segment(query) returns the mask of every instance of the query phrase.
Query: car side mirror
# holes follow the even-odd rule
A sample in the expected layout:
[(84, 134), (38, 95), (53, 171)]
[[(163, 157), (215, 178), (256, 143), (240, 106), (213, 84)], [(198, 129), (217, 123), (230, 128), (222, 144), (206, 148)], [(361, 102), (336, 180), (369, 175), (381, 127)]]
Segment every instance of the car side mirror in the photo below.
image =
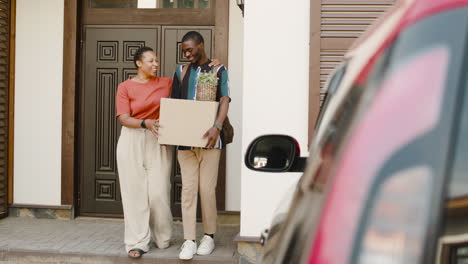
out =
[(289, 136), (281, 135), (265, 135), (257, 138), (249, 145), (245, 157), (245, 163), (248, 168), (255, 171), (272, 172), (303, 172), (304, 170), (306, 158), (301, 158), (299, 145), (295, 139)]

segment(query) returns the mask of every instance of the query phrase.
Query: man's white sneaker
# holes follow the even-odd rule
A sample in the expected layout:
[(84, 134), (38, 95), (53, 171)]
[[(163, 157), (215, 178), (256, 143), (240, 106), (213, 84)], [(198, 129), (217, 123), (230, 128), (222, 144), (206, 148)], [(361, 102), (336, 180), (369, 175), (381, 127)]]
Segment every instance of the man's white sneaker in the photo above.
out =
[(194, 254), (196, 254), (197, 250), (197, 246), (196, 243), (191, 240), (186, 240), (183, 244), (181, 248), (181, 251), (179, 255), (179, 259), (185, 260), (189, 260), (192, 259)]
[(211, 237), (207, 235), (204, 235), (204, 236), (200, 242), (197, 252), (198, 255), (207, 255), (211, 254), (215, 247), (214, 239)]

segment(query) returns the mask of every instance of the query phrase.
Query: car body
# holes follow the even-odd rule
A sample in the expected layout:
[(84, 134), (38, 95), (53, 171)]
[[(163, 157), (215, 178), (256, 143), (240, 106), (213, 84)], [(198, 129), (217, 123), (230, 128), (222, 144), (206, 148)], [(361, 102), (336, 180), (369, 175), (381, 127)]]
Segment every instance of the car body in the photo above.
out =
[[(322, 116), (312, 143), (304, 174), (299, 182), (287, 215), (277, 232), (268, 237), (263, 263), (384, 263), (448, 263), (455, 257), (443, 250), (442, 239), (449, 235), (466, 236), (466, 240), (457, 240), (460, 245), (468, 243), (468, 164), (468, 132), (468, 0), (400, 0), (388, 14), (365, 34), (347, 54), (346, 69), (335, 92)], [(287, 136), (271, 135), (257, 138), (248, 149), (245, 162), (249, 168), (261, 171), (297, 171), (305, 160), (299, 156), (295, 140)], [(255, 163), (258, 147), (263, 144), (262, 164)], [(273, 149), (283, 149), (265, 153), (265, 142)]]
[[(315, 136), (311, 148), (314, 165), (308, 165), (311, 167), (321, 163), (321, 155), (323, 147), (323, 143), (326, 138), (325, 136), (334, 130), (334, 126), (329, 124), (331, 120), (348, 94), (352, 86), (352, 82), (374, 54), (383, 43), (391, 30), (398, 22), (404, 13), (402, 10), (409, 6), (409, 1), (401, 2), (388, 12), (361, 37), (345, 55), (342, 63), (335, 68), (330, 74), (324, 86), (325, 94), (315, 126)], [(261, 244), (265, 246), (270, 239), (274, 240), (285, 220), (296, 189), (299, 185), (290, 187), (283, 196), (279, 204), (275, 210), (269, 227), (262, 232), (260, 238)], [(379, 34), (371, 34), (377, 32)]]

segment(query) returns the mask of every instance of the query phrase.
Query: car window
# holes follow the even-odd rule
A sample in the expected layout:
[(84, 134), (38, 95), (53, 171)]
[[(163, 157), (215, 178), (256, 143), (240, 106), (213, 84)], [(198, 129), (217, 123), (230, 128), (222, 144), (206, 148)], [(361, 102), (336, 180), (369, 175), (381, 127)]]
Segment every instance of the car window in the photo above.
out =
[(439, 242), (437, 246), (437, 260), (442, 264), (468, 264), (468, 75), (464, 74), (465, 82), (464, 88), (460, 96), (459, 114), (456, 121), (457, 132), (454, 136), (455, 140), (454, 145), (453, 160), (453, 166), (450, 171), (450, 175), (445, 196), (445, 206), (441, 222), (441, 226)]
[[(406, 36), (404, 33), (387, 52), (387, 62), (379, 78), (375, 78), (375, 82), (370, 84), (368, 92), (371, 96), (370, 104), (363, 114), (350, 143), (354, 155), (368, 161), (359, 165), (361, 179), (368, 178), (361, 186), (369, 189), (365, 195), (361, 220), (357, 224), (358, 231), (355, 254), (352, 263), (392, 263), (396, 258), (402, 263), (419, 263), (425, 246), (427, 228), (430, 223), (429, 217), (431, 200), (437, 200), (432, 195), (437, 188), (435, 178), (437, 173), (443, 173), (444, 167), (431, 159), (435, 157), (442, 159), (446, 156), (443, 149), (437, 154), (430, 156), (423, 155), (435, 147), (426, 142), (436, 140), (441, 133), (447, 139), (450, 134), (450, 127), (442, 127), (440, 117), (442, 111), (441, 102), (447, 97), (447, 101), (454, 100), (454, 96), (442, 96), (450, 85), (446, 81), (450, 76), (449, 66), (450, 48), (445, 45), (420, 45), (421, 50), (400, 40)], [(418, 111), (411, 105), (421, 96), (427, 97), (419, 102)], [(350, 158), (348, 163), (355, 163), (356, 158)], [(402, 47), (410, 53), (400, 52)], [(353, 140), (358, 137), (365, 140)], [(412, 247), (403, 247), (409, 243)], [(357, 145), (352, 142), (359, 142), (361, 146)], [(375, 93), (372, 97), (372, 89)]]
[[(445, 177), (452, 161), (451, 156), (455, 119), (458, 112), (459, 92), (463, 91), (461, 77), (465, 75), (464, 65), (466, 61), (466, 35), (468, 27), (468, 8), (460, 8), (428, 17), (404, 30), (384, 53), (385, 61), (380, 71), (376, 66), (366, 84), (368, 104), (374, 103), (386, 88), (389, 92), (385, 95), (388, 100), (391, 95), (399, 100), (389, 100), (394, 105), (389, 104), (386, 112), (388, 116), (382, 115), (372, 123), (372, 130), (377, 126), (385, 126), (394, 133), (380, 133), (381, 138), (374, 141), (375, 149), (373, 155), (373, 160), (384, 147), (395, 143), (402, 135), (407, 134), (407, 139), (385, 157), (379, 165), (366, 198), (354, 245), (352, 263), (432, 263), (441, 260), (434, 249), (437, 245), (437, 234), (434, 229), (438, 222), (439, 206), (442, 202)], [(434, 89), (441, 90), (440, 100), (433, 100), (434, 96), (428, 93)], [(362, 113), (363, 118), (358, 123), (365, 122), (366, 109)], [(381, 100), (378, 107), (385, 109), (382, 105), (386, 100)], [(391, 93), (392, 90), (401, 89), (399, 93)]]
[[(300, 202), (292, 205), (288, 216), (288, 220), (285, 225), (293, 227), (285, 232), (284, 237), (285, 241), (295, 241), (295, 244), (290, 244), (283, 255), (278, 257), (281, 259), (278, 263), (305, 263), (307, 256), (307, 251), (302, 250), (310, 243), (321, 213), (323, 204), (326, 198), (327, 190), (331, 179), (330, 174), (337, 157), (336, 153), (342, 138), (342, 134), (347, 130), (354, 113), (359, 109), (359, 103), (364, 91), (361, 87), (353, 87), (348, 93), (346, 97), (341, 101), (326, 127), (322, 142), (317, 148), (311, 150), (306, 169), (299, 183), (300, 191), (295, 200)], [(331, 78), (329, 87), (335, 92), (346, 70), (345, 66), (336, 71), (335, 75)]]
[(340, 66), (337, 67), (335, 71), (331, 74), (329, 79), (326, 85), (325, 86), (326, 91), (324, 96), (322, 105), (321, 105), (315, 128), (317, 130), (319, 129), (323, 115), (326, 110), (329, 103), (333, 97), (333, 96), (336, 92), (346, 71), (347, 62), (343, 62)]
[[(285, 241), (294, 241), (294, 243), (286, 243), (281, 245), (277, 250), (279, 252), (274, 263), (304, 263), (306, 257), (304, 249), (310, 242), (313, 233), (318, 221), (327, 192), (327, 187), (330, 182), (329, 171), (335, 162), (337, 146), (339, 146), (340, 131), (345, 131), (347, 126), (350, 122), (353, 113), (357, 110), (359, 99), (362, 94), (363, 90), (358, 87), (350, 90), (349, 94), (338, 107), (326, 129), (327, 129), (323, 143), (319, 148), (313, 150), (309, 158), (306, 169), (298, 185), (299, 191), (296, 193), (284, 225), (285, 229), (282, 235), (281, 239)], [(264, 256), (267, 259), (271, 256)]]
[[(459, 126), (460, 126), (455, 147), (454, 159), (454, 163), (450, 181), (449, 180), (447, 196), (448, 201), (462, 201), (467, 200), (468, 204), (468, 92), (465, 92), (464, 99), (461, 110), (461, 114), (459, 122)], [(468, 85), (465, 90), (468, 89)]]
[[(354, 85), (338, 107), (326, 129), (320, 149), (312, 149), (306, 170), (301, 180), (299, 196), (303, 203), (293, 204), (286, 225), (291, 227), (284, 235), (287, 242), (292, 236), (293, 242), (278, 263), (284, 263), (292, 257), (302, 255), (301, 262), (307, 261), (309, 252), (305, 252), (304, 241), (312, 242), (315, 236), (323, 235), (319, 220), (326, 210), (330, 218), (336, 211), (336, 215), (357, 214), (357, 219), (350, 217), (342, 221), (348, 228), (327, 231), (340, 239), (328, 241), (336, 248), (344, 249), (343, 243), (351, 236), (352, 263), (432, 263), (435, 255), (434, 228), (438, 222), (438, 205), (441, 201), (445, 174), (447, 167), (453, 129), (455, 108), (461, 78), (465, 73), (462, 68), (466, 55), (465, 47), (468, 28), (468, 9), (464, 8), (435, 15), (408, 27), (398, 37), (375, 61), (365, 82)], [(366, 116), (383, 90), (391, 91), (396, 87), (399, 93), (387, 93), (387, 101), (379, 101), (387, 104), (368, 125), (373, 134), (368, 134), (365, 129), (359, 132), (359, 137), (352, 143), (357, 130), (365, 121)], [(426, 125), (407, 141), (402, 135), (421, 123)], [(378, 152), (395, 142), (395, 137), (400, 137), (398, 145), (385, 155)], [(371, 176), (372, 181), (347, 184), (351, 177), (357, 182), (366, 173)], [(333, 184), (334, 201), (326, 201), (330, 184)], [(333, 208), (322, 208), (326, 202), (335, 203)], [(336, 179), (343, 175), (348, 175), (344, 182)], [(347, 197), (351, 198), (344, 204), (337, 203)], [(435, 92), (430, 95), (426, 88), (434, 88)], [(338, 168), (345, 158), (350, 161)], [(316, 247), (326, 247), (322, 243)], [(350, 223), (357, 220), (356, 225)], [(322, 239), (321, 243), (329, 242)]]

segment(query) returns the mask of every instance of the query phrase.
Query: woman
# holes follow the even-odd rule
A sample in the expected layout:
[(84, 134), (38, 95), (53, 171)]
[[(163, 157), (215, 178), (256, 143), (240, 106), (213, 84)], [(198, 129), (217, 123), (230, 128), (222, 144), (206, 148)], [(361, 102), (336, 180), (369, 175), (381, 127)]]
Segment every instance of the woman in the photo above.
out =
[[(159, 114), (161, 98), (169, 97), (172, 85), (172, 78), (156, 77), (155, 75), (159, 66), (157, 56), (150, 47), (142, 47), (134, 54), (134, 62), (138, 72), (136, 76), (119, 84), (116, 97), (116, 115), (122, 125), (121, 135), (118, 141), (116, 153), (125, 223), (125, 247), (130, 258), (139, 258), (149, 250), (149, 242), (154, 241), (158, 248), (168, 248), (172, 232), (172, 217), (170, 205), (170, 176), (174, 149), (173, 146), (163, 146), (158, 143)], [(212, 63), (213, 67), (219, 65), (219, 61), (215, 59)]]
[(161, 146), (157, 140), (160, 99), (170, 95), (172, 79), (163, 77), (154, 77), (159, 67), (157, 57), (150, 47), (142, 47), (134, 54), (134, 62), (138, 71), (136, 76), (119, 84), (116, 99), (116, 115), (122, 125), (121, 133), (117, 146), (117, 160), (125, 224), (125, 246), (130, 258), (139, 258), (149, 250), (149, 243), (153, 240), (159, 248), (168, 248), (172, 230), (172, 217), (170, 205), (170, 177), (173, 154), (174, 150), (172, 146)]

